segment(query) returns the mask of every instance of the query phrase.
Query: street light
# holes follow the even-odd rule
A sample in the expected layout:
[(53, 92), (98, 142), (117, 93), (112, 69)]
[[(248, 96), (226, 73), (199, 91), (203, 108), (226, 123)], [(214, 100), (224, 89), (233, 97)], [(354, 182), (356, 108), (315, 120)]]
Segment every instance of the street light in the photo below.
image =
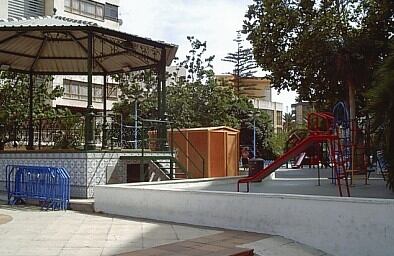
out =
[(255, 110), (248, 115), (252, 118), (253, 118), (253, 157), (256, 158), (256, 118), (259, 114), (259, 112)]

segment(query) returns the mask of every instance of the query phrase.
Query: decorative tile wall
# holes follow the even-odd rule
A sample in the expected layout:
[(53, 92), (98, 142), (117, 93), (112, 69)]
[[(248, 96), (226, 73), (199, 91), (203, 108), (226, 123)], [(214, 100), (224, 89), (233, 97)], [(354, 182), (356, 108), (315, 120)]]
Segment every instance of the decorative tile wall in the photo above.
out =
[[(36, 152), (32, 153), (21, 153), (0, 153), (0, 181), (5, 182), (6, 180), (5, 169), (7, 165), (25, 165), (44, 166), (61, 167), (65, 168), (69, 172), (71, 180), (71, 197), (86, 198), (86, 153), (40, 153)], [(5, 191), (5, 186), (0, 186), (0, 191)]]
[[(88, 152), (74, 153), (64, 152), (60, 153), (56, 152), (47, 152), (43, 153), (39, 152), (23, 153), (25, 152), (8, 153), (0, 152), (0, 191), (6, 191), (5, 184), (6, 178), (5, 171), (6, 165), (26, 165), (64, 167), (69, 172), (71, 179), (71, 196), (75, 198), (90, 198), (94, 197), (94, 189), (96, 185), (101, 185), (106, 184), (107, 180), (113, 181), (109, 183), (127, 183), (127, 164), (134, 163), (138, 163), (129, 158), (125, 159), (120, 159), (121, 156), (137, 157), (141, 154), (137, 152), (130, 153), (122, 152), (94, 152), (92, 153)], [(115, 168), (111, 177), (107, 177), (108, 173), (107, 168)], [(158, 153), (146, 153), (146, 155), (152, 155)]]

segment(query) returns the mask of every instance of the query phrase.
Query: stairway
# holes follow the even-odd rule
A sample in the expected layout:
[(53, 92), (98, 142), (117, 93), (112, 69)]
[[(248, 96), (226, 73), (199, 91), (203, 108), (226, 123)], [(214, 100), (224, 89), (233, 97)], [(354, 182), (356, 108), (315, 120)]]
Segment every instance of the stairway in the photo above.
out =
[[(169, 178), (167, 179), (185, 179), (189, 178), (186, 170), (179, 162), (176, 158), (169, 156), (170, 157), (165, 157), (156, 159), (151, 161)], [(172, 176), (171, 173), (171, 163), (172, 165)]]

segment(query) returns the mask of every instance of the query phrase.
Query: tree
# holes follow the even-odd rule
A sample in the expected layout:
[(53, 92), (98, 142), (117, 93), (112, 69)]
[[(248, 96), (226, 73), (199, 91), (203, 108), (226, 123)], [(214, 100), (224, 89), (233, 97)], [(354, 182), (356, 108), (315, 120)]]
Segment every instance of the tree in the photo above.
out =
[[(19, 74), (11, 72), (1, 71), (0, 76), (0, 149), (4, 148), (5, 143), (16, 140), (18, 139), (16, 134), (9, 131), (15, 131), (18, 127), (23, 126), (27, 127), (27, 123), (29, 116), (29, 76), (24, 74)], [(51, 105), (51, 100), (61, 96), (63, 92), (62, 88), (58, 87), (50, 88), (50, 82), (52, 81), (52, 77), (48, 76), (38, 76), (35, 80), (33, 96), (33, 119), (43, 118), (47, 118), (56, 116), (56, 110)]]
[[(140, 117), (150, 119), (158, 119), (157, 104), (157, 74), (150, 70), (145, 70), (141, 71), (121, 74), (112, 77), (119, 83), (118, 88), (121, 90), (120, 101), (113, 104), (113, 111), (118, 114), (122, 113), (125, 123), (132, 124), (132, 116), (135, 110), (135, 106), (137, 106), (139, 115)], [(137, 105), (135, 104), (134, 100), (137, 100)]]
[[(240, 119), (241, 124), (240, 131), (240, 145), (248, 146), (252, 146), (253, 142), (253, 136), (254, 128), (256, 131), (256, 156), (253, 157), (261, 157), (265, 159), (273, 159), (275, 156), (272, 149), (271, 139), (273, 135), (273, 129), (272, 122), (268, 114), (262, 110), (254, 109), (250, 110), (246, 113), (242, 113), (245, 115)], [(253, 127), (255, 123), (256, 127)]]
[(379, 67), (375, 73), (374, 80), (374, 87), (369, 90), (366, 95), (368, 100), (367, 110), (372, 116), (372, 127), (377, 133), (379, 139), (376, 143), (382, 148), (384, 149), (384, 155), (389, 164), (388, 186), (394, 191), (394, 172), (393, 168), (394, 162), (394, 132), (393, 121), (394, 105), (393, 101), (394, 97), (394, 39), (391, 44), (392, 49), (390, 54)]
[[(205, 56), (207, 43), (190, 36), (188, 38), (191, 48), (185, 59), (176, 63), (178, 69), (184, 68), (188, 71), (186, 78), (179, 77), (177, 71), (171, 74), (167, 74), (168, 79), (167, 94), (167, 108), (169, 119), (176, 127), (185, 128), (219, 126), (223, 125), (241, 129), (245, 129), (248, 131), (244, 137), (248, 144), (252, 141), (251, 136), (253, 129), (253, 119), (249, 114), (254, 111), (253, 105), (246, 97), (237, 95), (232, 87), (218, 85), (214, 76), (211, 63), (215, 56)], [(122, 115), (127, 118), (132, 115), (133, 104), (129, 99), (135, 97), (136, 94), (141, 94), (143, 99), (141, 105), (140, 112), (143, 117), (149, 116), (154, 118), (156, 111), (156, 75), (151, 72), (133, 73), (117, 78), (120, 83), (120, 88), (122, 92), (122, 102), (114, 106), (113, 111), (124, 114)], [(258, 141), (258, 146), (262, 153), (268, 144), (268, 137), (272, 131), (270, 122), (266, 113), (258, 111), (256, 119), (256, 133)]]
[[(181, 81), (168, 87), (168, 109), (175, 122), (182, 127), (202, 127), (224, 125), (239, 129), (241, 130), (240, 144), (250, 144), (253, 140), (253, 130), (254, 118), (256, 122), (256, 135), (258, 152), (264, 155), (267, 155), (269, 145), (268, 140), (272, 132), (272, 125), (268, 115), (264, 111), (255, 110), (253, 105), (247, 97), (235, 93), (234, 88), (227, 86), (222, 86), (218, 85), (213, 72), (211, 63), (215, 56), (204, 57), (207, 44), (198, 40), (193, 37), (188, 37), (191, 45), (191, 49), (185, 60), (180, 63), (179, 68), (183, 67), (187, 69), (190, 75), (186, 81)], [(254, 117), (250, 114), (255, 111)]]
[(296, 127), (295, 118), (295, 117), (293, 113), (285, 113), (283, 117), (283, 128), (285, 133), (287, 133), (294, 129)]
[(186, 36), (190, 44), (191, 48), (188, 55), (186, 57), (179, 65), (187, 70), (188, 74), (187, 81), (192, 83), (197, 82), (201, 82), (205, 79), (211, 79), (214, 74), (212, 68), (212, 62), (215, 57), (214, 55), (206, 57), (204, 55), (206, 51), (207, 44), (206, 41), (202, 42), (198, 39), (194, 38), (194, 36)]
[(237, 48), (236, 52), (230, 53), (227, 54), (222, 61), (234, 63), (233, 75), (235, 79), (234, 82), (238, 96), (241, 95), (241, 87), (243, 87), (240, 82), (242, 78), (252, 77), (256, 71), (257, 66), (254, 60), (253, 55), (252, 48), (245, 48), (242, 44), (243, 40), (241, 37), (241, 31), (237, 31), (237, 37), (233, 41), (237, 43)]
[(273, 154), (273, 157), (277, 157), (281, 155), (285, 152), (286, 146), (286, 142), (288, 138), (288, 133), (284, 133), (286, 132), (282, 133), (278, 133), (274, 134), (270, 137), (269, 143)]
[(360, 108), (364, 105), (364, 98), (362, 92), (371, 86), (372, 74), (376, 63), (386, 55), (388, 50), (388, 40), (394, 32), (393, 16), (394, 10), (394, 2), (390, 0), (353, 0), (339, 1), (327, 0), (319, 1), (309, 0), (305, 1), (269, 0), (254, 0), (253, 4), (249, 6), (244, 23), (244, 30), (252, 44), (255, 58), (258, 64), (265, 70), (270, 72), (269, 78), (274, 88), (279, 90), (290, 89), (297, 91), (301, 100), (318, 102), (320, 106), (331, 106), (345, 95), (350, 99), (351, 117), (355, 117), (355, 106), (354, 99), (358, 100)]
[(173, 81), (167, 90), (168, 96), (168, 111), (173, 121), (180, 127), (202, 127), (224, 125), (236, 128), (240, 128), (240, 120), (245, 119), (253, 108), (253, 106), (246, 97), (237, 97), (234, 92), (233, 88), (226, 86), (219, 86), (216, 81), (212, 67), (213, 56), (205, 56), (207, 43), (190, 36), (188, 38), (191, 48), (185, 59), (178, 64), (178, 68), (184, 68), (188, 71), (187, 80), (178, 79), (176, 73), (171, 74)]

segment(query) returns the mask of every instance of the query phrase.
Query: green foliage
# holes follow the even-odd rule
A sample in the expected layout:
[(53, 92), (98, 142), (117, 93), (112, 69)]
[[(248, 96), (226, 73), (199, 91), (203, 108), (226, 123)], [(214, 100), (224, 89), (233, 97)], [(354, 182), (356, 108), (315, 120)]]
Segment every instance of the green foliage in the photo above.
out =
[[(0, 126), (2, 130), (0, 137), (0, 145), (16, 139), (5, 132), (9, 131), (16, 127), (26, 124), (29, 116), (29, 76), (24, 74), (19, 74), (11, 72), (1, 71), (0, 74)], [(51, 85), (52, 77), (46, 76), (39, 76), (35, 79), (33, 95), (33, 119), (52, 117), (56, 115), (56, 110), (51, 107), (51, 101), (57, 97), (61, 96), (63, 92), (62, 88), (58, 87), (52, 88)]]
[(116, 113), (122, 113), (125, 122), (130, 124), (134, 121), (135, 102), (137, 99), (137, 106), (138, 116), (145, 118), (156, 119), (158, 118), (157, 107), (157, 76), (152, 70), (145, 70), (143, 71), (126, 73), (114, 76), (115, 80), (119, 83), (119, 88), (121, 93), (119, 102), (114, 103), (113, 110)]
[(301, 100), (318, 102), (320, 106), (330, 106), (338, 100), (343, 99), (346, 94), (346, 86), (355, 85), (358, 89), (356, 96), (360, 106), (363, 106), (364, 99), (362, 93), (366, 89), (370, 87), (374, 66), (388, 51), (388, 39), (394, 31), (394, 2), (390, 0), (377, 0), (317, 1), (259, 0), (255, 0), (245, 15), (244, 30), (253, 46), (255, 59), (263, 69), (270, 72), (269, 78), (274, 88), (279, 90), (290, 89), (297, 91)]
[(244, 115), (241, 120), (240, 144), (244, 146), (252, 146), (253, 142), (253, 135), (254, 123), (256, 126), (256, 157), (261, 157), (265, 159), (273, 159), (274, 157), (270, 143), (270, 139), (273, 133), (273, 128), (272, 123), (269, 116), (265, 111), (253, 109)]
[(237, 51), (227, 54), (222, 61), (229, 62), (234, 64), (233, 75), (235, 78), (233, 82), (236, 87), (237, 95), (241, 95), (241, 89), (242, 85), (240, 82), (240, 78), (245, 78), (252, 77), (256, 70), (257, 66), (254, 60), (253, 55), (252, 48), (245, 48), (242, 44), (243, 40), (241, 37), (241, 32), (237, 30), (237, 36), (234, 40), (237, 44)]
[(295, 129), (296, 125), (295, 115), (292, 113), (285, 113), (283, 117), (283, 129), (285, 133), (290, 132), (291, 130)]
[(59, 149), (70, 149), (75, 148), (81, 145), (81, 141), (83, 128), (83, 122), (81, 122), (81, 114), (74, 114), (68, 109), (59, 109), (58, 116), (54, 119), (59, 129), (59, 133), (54, 137), (54, 148)]
[[(253, 119), (250, 114), (254, 111), (252, 103), (245, 97), (236, 95), (233, 88), (226, 86), (217, 85), (211, 63), (215, 56), (205, 56), (206, 52), (207, 43), (190, 36), (188, 38), (191, 48), (185, 59), (177, 63), (178, 69), (185, 68), (188, 75), (184, 78), (179, 76), (177, 71), (172, 74), (166, 74), (169, 82), (167, 89), (167, 112), (170, 121), (174, 122), (175, 126), (185, 128), (219, 126), (226, 126), (246, 130), (248, 135), (245, 138), (246, 143), (250, 144), (252, 140), (250, 135), (253, 128)], [(132, 99), (139, 95), (141, 99), (138, 108), (141, 117), (157, 118), (157, 85), (156, 74), (148, 71), (143, 72), (131, 73), (115, 78), (119, 81), (122, 94), (120, 103), (114, 105), (114, 112), (123, 114), (123, 119), (130, 123), (134, 114), (134, 102)], [(262, 151), (269, 144), (267, 139), (270, 135), (272, 126), (267, 114), (258, 112), (256, 121), (258, 144)]]
[(394, 164), (394, 126), (393, 128), (394, 98), (394, 42), (393, 39), (391, 45), (392, 49), (390, 54), (384, 61), (376, 71), (374, 79), (374, 87), (367, 92), (366, 96), (368, 100), (367, 110), (372, 116), (373, 125), (372, 126), (377, 133), (380, 140), (377, 143), (381, 150), (383, 147), (385, 157), (389, 164), (389, 174), (388, 185), (394, 192), (394, 171), (392, 167)]
[(185, 68), (188, 73), (187, 77), (187, 81), (192, 83), (197, 82), (201, 82), (205, 79), (212, 79), (214, 74), (212, 68), (212, 62), (215, 57), (214, 55), (206, 57), (204, 55), (206, 51), (207, 44), (206, 41), (202, 42), (192, 36), (188, 36), (187, 38), (190, 44), (191, 48), (188, 55), (186, 57), (181, 63), (180, 61), (180, 66)]
[(242, 44), (243, 40), (244, 41), (241, 37), (241, 32), (237, 30), (237, 37), (233, 41), (237, 43), (237, 49), (235, 52), (229, 53), (224, 57), (223, 61), (229, 62), (234, 64), (233, 74), (236, 76), (241, 78), (252, 77), (255, 72), (256, 74), (256, 70), (257, 66), (256, 63), (253, 58), (253, 55), (252, 48), (245, 48)]
[(271, 136), (269, 142), (270, 146), (275, 157), (277, 157), (283, 154), (286, 148), (286, 142), (288, 138), (288, 134), (286, 133), (276, 133)]

